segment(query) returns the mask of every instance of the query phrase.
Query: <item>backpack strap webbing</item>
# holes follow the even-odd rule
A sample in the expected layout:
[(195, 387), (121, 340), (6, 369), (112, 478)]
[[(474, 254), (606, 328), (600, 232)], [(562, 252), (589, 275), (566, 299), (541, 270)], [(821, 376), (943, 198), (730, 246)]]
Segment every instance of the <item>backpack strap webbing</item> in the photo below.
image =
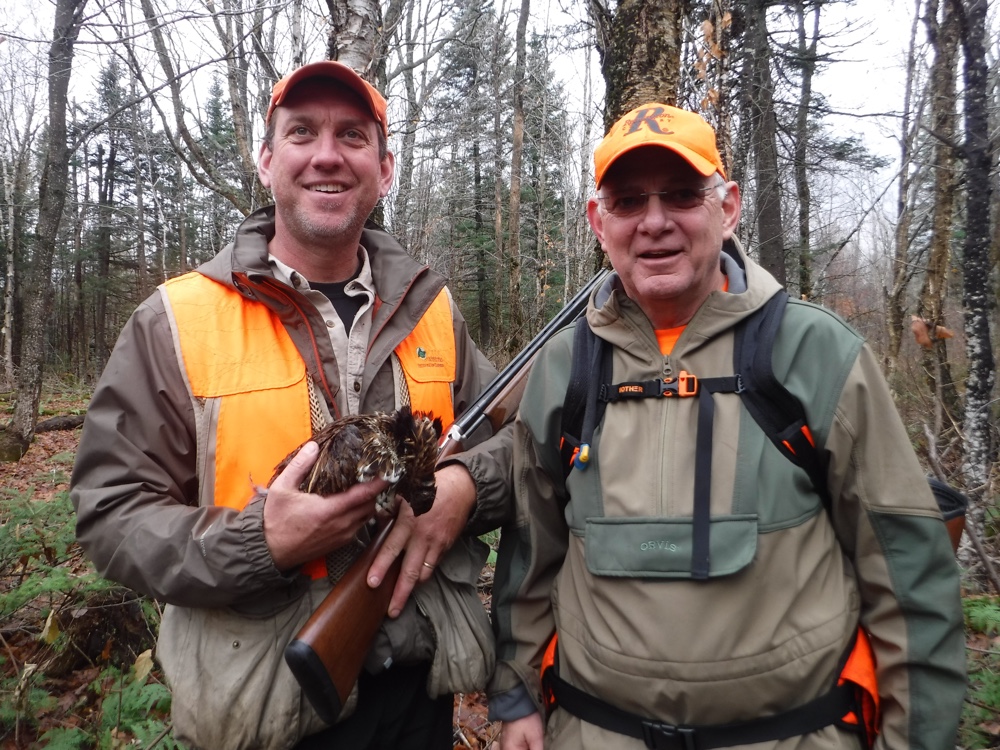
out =
[(564, 479), (573, 468), (585, 469), (590, 459), (589, 452), (594, 433), (601, 420), (607, 402), (600, 398), (601, 386), (611, 379), (611, 349), (603, 345), (603, 340), (592, 332), (584, 315), (576, 320), (575, 325), (570, 378), (564, 402), (562, 416), (562, 433), (560, 447)]
[(803, 404), (775, 377), (772, 361), (774, 342), (788, 302), (788, 294), (780, 289), (763, 307), (745, 319), (737, 330), (734, 348), (734, 369), (744, 384), (741, 394), (745, 407), (769, 439), (783, 455), (806, 472), (828, 511), (833, 508), (827, 485), (827, 463), (825, 454), (817, 448), (808, 425)]
[(734, 375), (700, 379), (682, 370), (678, 378), (611, 384), (611, 350), (602, 339), (594, 334), (583, 316), (576, 321), (570, 379), (563, 405), (561, 451), (564, 479), (574, 468), (585, 469), (590, 459), (590, 444), (608, 402), (637, 398), (698, 396), (699, 400), (696, 441), (692, 541), (692, 577), (697, 580), (708, 579), (710, 572), (710, 489), (712, 473), (713, 431), (716, 393), (734, 393), (740, 396), (748, 411), (768, 438), (783, 455), (806, 472), (828, 512), (833, 507), (826, 484), (826, 457), (815, 447), (802, 404), (774, 375), (772, 361), (774, 343), (788, 300), (788, 294), (781, 289), (760, 308), (744, 318), (735, 329), (734, 352)]

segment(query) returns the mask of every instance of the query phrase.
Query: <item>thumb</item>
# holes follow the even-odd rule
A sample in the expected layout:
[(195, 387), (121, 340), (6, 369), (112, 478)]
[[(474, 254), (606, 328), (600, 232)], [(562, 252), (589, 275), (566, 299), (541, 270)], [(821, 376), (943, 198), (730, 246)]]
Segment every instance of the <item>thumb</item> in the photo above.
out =
[(300, 484), (316, 462), (318, 455), (318, 444), (314, 441), (309, 441), (302, 446), (292, 458), (276, 479), (271, 484), (271, 489), (297, 491)]

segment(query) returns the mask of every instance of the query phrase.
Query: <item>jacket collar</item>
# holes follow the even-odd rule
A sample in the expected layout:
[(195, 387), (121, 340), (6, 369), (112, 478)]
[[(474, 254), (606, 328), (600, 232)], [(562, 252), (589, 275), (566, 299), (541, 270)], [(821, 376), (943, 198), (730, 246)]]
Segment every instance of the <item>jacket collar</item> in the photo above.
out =
[[(275, 281), (273, 271), (268, 261), (268, 244), (274, 235), (274, 205), (255, 210), (239, 225), (233, 242), (226, 246), (220, 253), (197, 269), (202, 274), (243, 293), (247, 293), (239, 281), (240, 277), (248, 277), (258, 282), (267, 279)], [(367, 250), (372, 273), (377, 285), (376, 291), (382, 302), (391, 307), (397, 306), (416, 278), (424, 274), (437, 275), (426, 266), (415, 261), (392, 236), (371, 220), (363, 230), (361, 243)], [(440, 283), (436, 284), (434, 294), (444, 285), (439, 276)]]

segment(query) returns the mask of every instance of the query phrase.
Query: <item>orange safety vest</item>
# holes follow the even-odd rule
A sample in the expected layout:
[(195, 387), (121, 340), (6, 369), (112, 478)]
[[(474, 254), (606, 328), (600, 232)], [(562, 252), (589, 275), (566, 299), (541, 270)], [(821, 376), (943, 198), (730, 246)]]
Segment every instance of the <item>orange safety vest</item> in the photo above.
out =
[[(872, 747), (879, 732), (881, 720), (880, 705), (875, 667), (875, 660), (869, 637), (863, 628), (859, 627), (855, 643), (838, 678), (837, 686), (849, 683), (854, 684), (857, 709), (845, 714), (841, 720), (846, 723), (857, 726), (862, 721), (868, 747)], [(555, 633), (550, 640), (543, 655), (540, 671), (543, 692), (542, 697), (546, 712), (550, 713), (556, 707), (558, 702), (551, 685), (547, 683), (546, 674), (556, 674), (555, 664), (559, 634)]]
[[(253, 484), (266, 484), (278, 462), (312, 435), (306, 365), (277, 315), (262, 304), (245, 298), (239, 292), (193, 271), (164, 283), (179, 361), (195, 400), (215, 400), (214, 435), (198, 435), (199, 446), (205, 445), (203, 465), (199, 466), (199, 482), (211, 482), (213, 503), (241, 510), (254, 495)], [(445, 432), (455, 419), (452, 388), (456, 373), (456, 352), (450, 298), (443, 289), (408, 335), (395, 349), (408, 385), (412, 408), (441, 418)], [(315, 579), (326, 574), (323, 559), (306, 565), (306, 572)]]

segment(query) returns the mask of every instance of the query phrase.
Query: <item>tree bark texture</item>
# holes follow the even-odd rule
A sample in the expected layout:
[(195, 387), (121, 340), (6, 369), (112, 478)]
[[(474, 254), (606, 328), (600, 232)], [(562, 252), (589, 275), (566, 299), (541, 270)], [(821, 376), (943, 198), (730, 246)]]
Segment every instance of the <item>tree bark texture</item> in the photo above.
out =
[(752, 145), (754, 152), (756, 187), (755, 205), (759, 254), (761, 265), (773, 275), (783, 287), (787, 285), (783, 225), (781, 214), (780, 178), (777, 157), (777, 124), (774, 106), (774, 89), (771, 72), (770, 52), (766, 20), (767, 0), (753, 0), (749, 14), (750, 80), (750, 117), (753, 128)]
[(621, 0), (612, 16), (603, 5), (593, 2), (589, 5), (598, 35), (597, 41), (606, 87), (604, 124), (606, 131), (620, 116), (641, 104), (653, 101), (675, 105), (680, 78), (681, 33), (686, 3), (682, 0)]
[(910, 228), (913, 222), (913, 208), (911, 204), (916, 180), (913, 158), (917, 137), (917, 124), (920, 120), (919, 111), (914, 117), (913, 106), (916, 69), (917, 29), (920, 23), (920, 6), (924, 0), (914, 0), (913, 22), (910, 27), (910, 39), (906, 55), (906, 78), (903, 95), (903, 109), (900, 116), (899, 190), (896, 195), (896, 228), (893, 234), (893, 246), (891, 287), (885, 292), (887, 313), (888, 343), (883, 359), (882, 368), (891, 388), (895, 385), (895, 376), (899, 363), (899, 352), (903, 342), (904, 322), (906, 311), (906, 290), (913, 275), (913, 266), (908, 261), (910, 246)]
[(822, 6), (818, 4), (812, 8), (812, 29), (808, 31), (805, 4), (800, 1), (796, 6), (798, 26), (798, 59), (801, 79), (796, 112), (794, 153), (794, 167), (797, 198), (797, 211), (799, 242), (798, 251), (798, 264), (799, 294), (802, 299), (811, 299), (813, 295), (811, 239), (811, 191), (808, 177), (807, 150), (809, 139), (809, 112), (812, 105), (812, 86), (817, 60), (817, 41), (819, 37), (820, 15)]
[(978, 532), (982, 532), (983, 518), (982, 503), (986, 497), (990, 463), (995, 459), (991, 438), (991, 397), (995, 381), (995, 362), (990, 331), (990, 311), (995, 302), (990, 293), (990, 205), (992, 190), (990, 180), (991, 155), (988, 108), (988, 71), (986, 61), (985, 26), (987, 13), (987, 0), (950, 0), (961, 19), (964, 58), (966, 191), (967, 224), (964, 245), (964, 317), (969, 371), (966, 382), (964, 434), (965, 440), (965, 471), (967, 487), (978, 506), (974, 516)]
[(20, 458), (32, 440), (40, 403), (45, 352), (45, 334), (52, 305), (51, 271), (56, 242), (67, 194), (69, 155), (66, 120), (68, 95), (75, 45), (81, 26), (87, 0), (56, 0), (53, 42), (50, 47), (47, 78), (48, 90), (48, 129), (43, 168), (39, 186), (39, 207), (34, 250), (25, 290), (25, 323), (17, 382), (16, 404), (7, 431), (11, 441), (3, 459)]
[(521, 186), (524, 133), (524, 98), (526, 58), (526, 30), (530, 7), (530, 0), (522, 0), (515, 40), (515, 65), (512, 91), (513, 97), (511, 170), (508, 215), (508, 226), (507, 257), (510, 283), (509, 352), (514, 353), (521, 349), (525, 340), (525, 318), (521, 292), (521, 269), (522, 263), (520, 243), (521, 205)]
[(924, 350), (924, 368), (930, 389), (948, 414), (955, 420), (960, 419), (960, 400), (950, 370), (946, 340), (935, 334), (944, 323), (944, 303), (952, 254), (951, 248), (956, 209), (956, 159), (957, 103), (956, 86), (959, 26), (956, 16), (947, 1), (939, 7), (937, 0), (931, 0), (926, 9), (925, 22), (935, 55), (931, 73), (931, 133), (933, 140), (934, 199), (933, 203), (929, 255), (917, 313), (926, 321), (933, 346)]
[(340, 61), (353, 68), (373, 82), (377, 80), (377, 73), (379, 62), (376, 50), (378, 46), (377, 30), (382, 26), (381, 10), (377, 0), (327, 0), (327, 6), (330, 13), (330, 33), (327, 52), (328, 59)]

